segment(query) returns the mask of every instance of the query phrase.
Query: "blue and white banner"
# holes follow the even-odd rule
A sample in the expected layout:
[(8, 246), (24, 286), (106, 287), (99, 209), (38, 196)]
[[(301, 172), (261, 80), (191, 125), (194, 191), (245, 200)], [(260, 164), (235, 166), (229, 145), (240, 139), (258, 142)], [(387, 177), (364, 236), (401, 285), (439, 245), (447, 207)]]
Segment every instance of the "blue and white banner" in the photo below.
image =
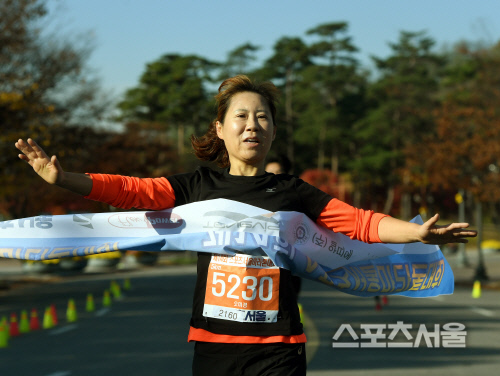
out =
[[(368, 244), (354, 240), (319, 226), (302, 213), (292, 212), (270, 212), (256, 207), (225, 199), (216, 199), (189, 204), (162, 211), (113, 212), (109, 213), (42, 216), (0, 222), (0, 257), (30, 260), (45, 260), (58, 258), (90, 255), (113, 251), (137, 250), (150, 251), (193, 251), (214, 253), (231, 256), (238, 254), (260, 255), (269, 256), (276, 266), (288, 269), (298, 276), (319, 281), (346, 293), (361, 296), (397, 294), (414, 297), (425, 297), (453, 293), (454, 279), (452, 271), (438, 246), (419, 243), (403, 244)], [(423, 222), (417, 217), (412, 221)]]

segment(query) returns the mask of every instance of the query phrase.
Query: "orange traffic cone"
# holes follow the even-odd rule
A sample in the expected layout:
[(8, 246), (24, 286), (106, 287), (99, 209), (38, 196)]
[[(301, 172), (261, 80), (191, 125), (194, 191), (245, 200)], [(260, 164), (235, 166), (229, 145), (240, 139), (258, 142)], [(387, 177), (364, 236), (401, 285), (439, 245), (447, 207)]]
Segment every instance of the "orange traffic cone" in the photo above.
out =
[(17, 321), (17, 317), (15, 313), (11, 313), (10, 320), (10, 326), (9, 333), (11, 337), (18, 336), (20, 335), (18, 323)]
[(21, 313), (19, 325), (19, 332), (22, 333), (28, 333), (30, 332), (30, 328), (27, 311), (25, 310), (24, 309)]
[(50, 313), (51, 311), (53, 325), (58, 325), (58, 320), (56, 308), (54, 304), (53, 303), (50, 307)]
[(39, 322), (37, 310), (34, 307), (31, 311), (30, 316), (30, 325), (29, 325), (31, 330), (39, 330), (40, 328), (40, 322)]

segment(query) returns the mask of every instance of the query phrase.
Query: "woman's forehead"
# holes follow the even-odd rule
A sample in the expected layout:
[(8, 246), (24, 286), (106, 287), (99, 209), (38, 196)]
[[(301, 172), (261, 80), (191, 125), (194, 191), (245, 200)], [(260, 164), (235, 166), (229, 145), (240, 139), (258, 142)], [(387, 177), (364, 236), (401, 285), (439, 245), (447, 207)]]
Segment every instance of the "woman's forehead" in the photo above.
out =
[(232, 111), (244, 110), (245, 111), (251, 110), (264, 111), (269, 111), (270, 109), (269, 105), (266, 99), (261, 95), (257, 93), (251, 92), (241, 92), (232, 96), (231, 101), (229, 107)]

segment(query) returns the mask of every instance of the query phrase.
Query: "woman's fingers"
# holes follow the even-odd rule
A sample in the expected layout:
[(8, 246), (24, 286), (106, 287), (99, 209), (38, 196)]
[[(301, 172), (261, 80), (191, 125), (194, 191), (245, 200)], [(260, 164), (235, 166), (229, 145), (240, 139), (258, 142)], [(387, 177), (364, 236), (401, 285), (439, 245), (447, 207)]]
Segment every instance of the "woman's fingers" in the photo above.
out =
[(47, 159), (49, 158), (44, 151), (39, 146), (35, 141), (30, 138), (28, 138), (26, 143), (24, 140), (20, 139), (15, 143), (16, 148), (24, 154), (19, 154), (19, 158), (28, 162), (32, 161), (38, 158)]
[(47, 154), (44, 151), (33, 139), (29, 138), (27, 140), (28, 144), (32, 147), (33, 150), (39, 158), (48, 158)]
[(22, 139), (19, 139), (15, 144), (16, 148), (22, 152), (24, 156), (29, 157), (30, 154), (34, 152), (32, 147)]

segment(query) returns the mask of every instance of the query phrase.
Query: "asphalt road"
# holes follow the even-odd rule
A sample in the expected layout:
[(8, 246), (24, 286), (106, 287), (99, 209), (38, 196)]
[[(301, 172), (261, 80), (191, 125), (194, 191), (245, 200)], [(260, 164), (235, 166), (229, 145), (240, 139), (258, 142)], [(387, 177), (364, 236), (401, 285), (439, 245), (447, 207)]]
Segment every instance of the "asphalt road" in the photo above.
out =
[[(308, 353), (314, 355), (309, 364), (308, 375), (313, 376), (339, 375), (343, 376), (376, 375), (390, 376), (395, 375), (415, 376), (452, 375), (498, 375), (500, 364), (500, 291), (492, 290), (482, 291), (480, 299), (473, 299), (469, 287), (456, 287), (454, 294), (432, 298), (410, 298), (391, 296), (387, 305), (380, 311), (375, 311), (375, 302), (371, 299), (354, 297), (336, 292), (307, 282), (301, 300), (311, 324), (305, 328), (309, 335), (309, 341), (313, 338), (311, 333), (316, 333), (314, 344)], [(466, 347), (449, 347), (449, 343), (443, 340), (447, 332), (444, 325), (449, 323), (459, 323), (464, 325), (464, 336), (455, 344), (462, 344)], [(409, 327), (410, 341), (403, 334), (395, 338), (412, 348), (388, 347), (390, 333), (399, 320)], [(380, 348), (368, 347), (370, 340), (361, 338), (366, 333), (377, 333), (376, 328), (368, 332), (361, 328), (376, 324), (387, 325), (387, 329), (381, 329), (379, 342), (386, 345)], [(348, 324), (359, 338), (355, 342), (346, 330), (335, 342), (332, 337), (336, 334), (342, 324)], [(360, 343), (358, 348), (333, 348), (333, 342)], [(420, 333), (419, 347), (414, 347)], [(428, 334), (429, 342), (424, 341), (426, 331)], [(436, 336), (440, 340), (437, 346), (435, 340)], [(440, 331), (434, 330), (437, 324)]]
[[(57, 307), (59, 324), (51, 329), (32, 332), (10, 339), (8, 348), (0, 348), (0, 376), (13, 376), (142, 375), (189, 375), (193, 348), (186, 340), (188, 329), (195, 270), (193, 266), (154, 267), (139, 271), (60, 278), (49, 283), (27, 285), (0, 295), (0, 318), (11, 313), (36, 308), (42, 321), (43, 310), (52, 303)], [(389, 302), (381, 311), (376, 311), (373, 299), (354, 297), (334, 291), (315, 282), (305, 281), (300, 298), (306, 314), (307, 350), (310, 376), (337, 375), (496, 375), (500, 366), (500, 290), (483, 290), (480, 299), (472, 299), (470, 287), (458, 287), (453, 295), (422, 299), (390, 297)], [(442, 326), (452, 322), (465, 324), (465, 348), (428, 347), (423, 339), (418, 348), (332, 348), (333, 338), (342, 324), (349, 325), (359, 337), (365, 332), (359, 328), (370, 324), (395, 325), (398, 321), (411, 326), (409, 333), (415, 338), (422, 323), (431, 333), (436, 325)], [(130, 278), (132, 290), (123, 292), (122, 300), (114, 300), (110, 308), (102, 307), (102, 294), (113, 280), (122, 285), (124, 278)], [(66, 323), (66, 309), (69, 299), (74, 299), (79, 319), (73, 323)], [(93, 293), (96, 309), (92, 314), (85, 312), (86, 295)], [(338, 340), (356, 342), (344, 334)], [(381, 334), (387, 339), (390, 329)]]
[[(34, 308), (43, 313), (47, 305), (55, 304), (58, 314), (59, 325), (51, 329), (32, 332), (10, 339), (8, 348), (0, 349), (0, 376), (65, 376), (156, 375), (189, 375), (192, 356), (193, 345), (186, 341), (190, 315), (191, 297), (195, 279), (193, 267), (154, 268), (143, 272), (108, 274), (73, 278), (69, 281), (32, 286), (15, 290), (6, 296), (1, 296), (0, 317), (11, 312)], [(110, 308), (102, 306), (103, 291), (110, 287), (112, 280), (122, 285), (124, 278), (130, 278), (131, 290), (122, 292), (122, 299), (113, 301)], [(73, 323), (66, 323), (66, 310), (69, 299), (74, 299), (79, 319)], [(95, 306), (94, 313), (86, 313), (86, 300), (89, 293), (93, 294)]]

